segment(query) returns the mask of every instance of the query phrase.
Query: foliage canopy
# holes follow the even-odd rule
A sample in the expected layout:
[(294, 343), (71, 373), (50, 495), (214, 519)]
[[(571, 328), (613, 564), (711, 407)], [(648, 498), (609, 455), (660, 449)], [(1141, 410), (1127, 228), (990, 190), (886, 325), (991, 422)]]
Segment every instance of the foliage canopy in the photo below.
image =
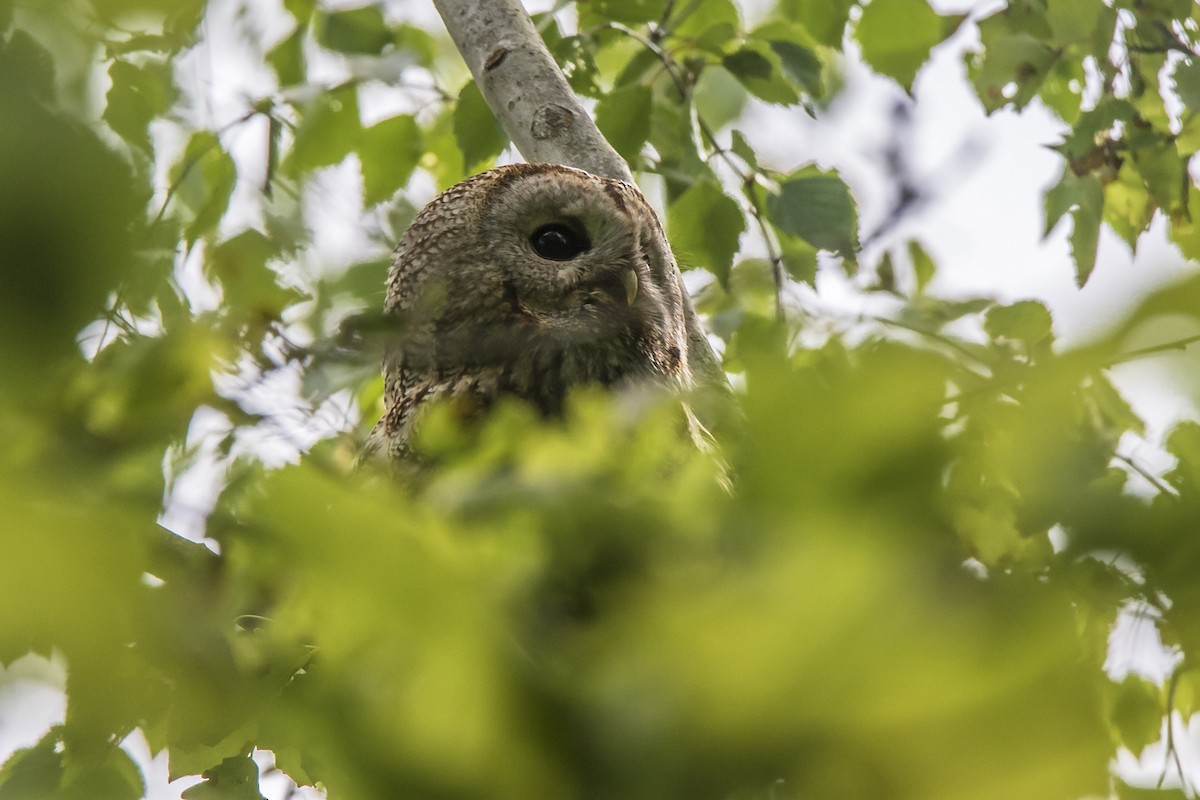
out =
[[(775, 172), (737, 127), (748, 102), (797, 106), (817, 115), (837, 99), (844, 47), (908, 90), (934, 47), (974, 21), (938, 14), (923, 0), (782, 0), (752, 27), (732, 0), (580, 0), (575, 30), (549, 14), (535, 20), (576, 92), (594, 100), (599, 127), (638, 172), (660, 186), (670, 238), (683, 266), (712, 273), (698, 298), (735, 379), (746, 419), (719, 431), (719, 458), (680, 439), (672, 398), (616, 398), (580, 391), (565, 419), (547, 422), (510, 403), (469, 429), (435, 409), (420, 444), (437, 467), (410, 485), (349, 467), (356, 443), (381, 410), (368, 318), (347, 315), (380, 306), (387, 251), (423, 193), (493, 164), (507, 143), (443, 34), (396, 19), (384, 3), (331, 11), (314, 0), (283, 0), (288, 28), (266, 45), (242, 42), (267, 81), (234, 118), (211, 124), (186, 68), (216, 23), (203, 0), (0, 0), (0, 376), (0, 531), (0, 665), (31, 652), (62, 655), (68, 666), (66, 720), (0, 768), (0, 798), (140, 798), (147, 788), (121, 742), (136, 729), (169, 756), (172, 776), (199, 776), (188, 800), (260, 798), (254, 748), (269, 750), (288, 777), (337, 797), (991, 797), (1178, 796), (1181, 790), (1127, 787), (1110, 769), (1120, 747), (1137, 753), (1198, 710), (1200, 638), (1200, 424), (1180, 423), (1165, 440), (1176, 467), (1135, 485), (1140, 466), (1122, 449), (1144, 426), (1108, 378), (1114, 365), (1198, 339), (1200, 274), (1153, 295), (1088, 346), (1058, 347), (1045, 306), (936, 296), (929, 288), (938, 268), (919, 241), (900, 241), (863, 264), (854, 197), (836, 172), (815, 165)], [(1159, 214), (1185, 257), (1200, 258), (1200, 196), (1187, 167), (1200, 142), (1200, 11), (1188, 0), (1012, 0), (978, 23), (980, 46), (967, 56), (970, 80), (988, 112), (1042, 103), (1066, 123), (1062, 177), (1045, 195), (1047, 230), (1069, 216), (1077, 282), (1090, 276), (1103, 223), (1133, 246)], [(298, 270), (313, 242), (321, 176), (349, 165), (358, 170), (370, 253), (358, 263)], [(1165, 683), (1104, 670), (1119, 615), (1142, 614), (1176, 658)], [(874, 318), (822, 318), (791, 290), (815, 281), (819, 253), (891, 309)], [(178, 478), (206, 458), (220, 466), (219, 497), (194, 544), (159, 527), (163, 506), (182, 503)], [(279, 467), (260, 444), (338, 412), (345, 418), (299, 444), (300, 461)], [(378, 119), (369, 99), (386, 84), (402, 87), (408, 110)], [(219, 418), (208, 445), (195, 432)]]

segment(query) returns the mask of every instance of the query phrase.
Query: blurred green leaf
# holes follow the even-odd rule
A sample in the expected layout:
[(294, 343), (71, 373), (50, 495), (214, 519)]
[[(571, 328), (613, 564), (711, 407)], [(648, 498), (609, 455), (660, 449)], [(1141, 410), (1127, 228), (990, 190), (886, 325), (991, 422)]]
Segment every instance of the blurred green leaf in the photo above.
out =
[(703, 0), (705, 2), (674, 4), (672, 16), (668, 20), (668, 27), (673, 37), (692, 41), (699, 47), (713, 53), (720, 53), (731, 40), (739, 34), (741, 27), (741, 15), (738, 7), (733, 0)]
[(259, 770), (257, 764), (248, 756), (226, 758), (220, 765), (204, 772), (203, 782), (184, 791), (181, 796), (185, 800), (266, 800), (258, 789)]
[(112, 83), (108, 91), (104, 119), (119, 135), (148, 154), (153, 150), (148, 128), (151, 121), (164, 114), (176, 97), (172, 68), (167, 64), (149, 62), (139, 68), (125, 61), (114, 60), (109, 69), (109, 76)]
[(181, 158), (170, 170), (170, 176), (178, 198), (191, 210), (191, 216), (185, 231), (186, 241), (191, 242), (214, 231), (227, 210), (237, 179), (236, 165), (221, 143), (217, 134), (207, 131), (198, 131), (190, 138)]
[(916, 290), (918, 294), (925, 291), (936, 272), (936, 264), (921, 243), (914, 240), (908, 243), (907, 250), (913, 271)]
[(10, 37), (6, 47), (8, 57), (21, 66), (23, 89), (43, 101), (52, 102), (56, 93), (55, 83), (56, 77), (56, 70), (54, 58), (36, 39), (23, 30), (16, 30)]
[(393, 37), (384, 18), (381, 7), (376, 5), (368, 5), (342, 11), (329, 12), (322, 17), (317, 27), (317, 40), (323, 47), (345, 53), (374, 55), (382, 52), (392, 41)]
[(303, 83), (307, 76), (307, 64), (303, 46), (307, 35), (307, 26), (300, 25), (291, 34), (282, 40), (267, 53), (267, 61), (277, 75), (280, 85), (285, 87)]
[(1006, 338), (1020, 341), (1031, 347), (1040, 343), (1051, 335), (1052, 320), (1049, 311), (1041, 302), (1028, 300), (990, 308), (985, 317), (985, 331), (993, 338)]
[(278, 255), (275, 245), (258, 230), (249, 229), (216, 245), (208, 258), (208, 268), (223, 288), (226, 310), (260, 319), (279, 319), (284, 308), (301, 299), (302, 295), (294, 289), (281, 286), (275, 273), (267, 266), (269, 261)]
[(356, 87), (346, 86), (321, 95), (304, 109), (291, 150), (283, 161), (282, 168), (285, 172), (298, 177), (318, 169), (340, 163), (361, 142), (362, 130)]
[(1163, 720), (1163, 712), (1160, 706), (1158, 687), (1134, 675), (1129, 675), (1120, 683), (1112, 687), (1113, 722), (1122, 744), (1135, 754), (1139, 753), (1148, 745), (1159, 739)]
[(607, 20), (634, 25), (659, 20), (666, 8), (666, 0), (584, 0), (579, 4), (584, 26), (595, 24), (592, 20)]
[(91, 754), (83, 758), (77, 757), (73, 749), (64, 749), (63, 728), (55, 726), (34, 746), (17, 752), (0, 771), (0, 797), (16, 800), (33, 800), (37, 798), (61, 798), (65, 800), (100, 798), (107, 800), (136, 800), (143, 797), (146, 789), (140, 770), (125, 752), (115, 747), (108, 747), (101, 757)]
[(314, 13), (318, 5), (317, 0), (283, 0), (284, 7), (297, 21), (303, 25), (307, 23)]

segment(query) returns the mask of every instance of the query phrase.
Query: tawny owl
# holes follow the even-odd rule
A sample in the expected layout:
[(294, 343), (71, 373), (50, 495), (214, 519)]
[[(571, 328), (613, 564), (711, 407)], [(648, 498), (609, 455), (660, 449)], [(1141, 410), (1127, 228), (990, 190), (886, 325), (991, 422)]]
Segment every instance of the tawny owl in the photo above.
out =
[(579, 384), (618, 386), (640, 382), (658, 382), (683, 388), (690, 386), (683, 292), (679, 271), (654, 211), (633, 185), (562, 166), (543, 164), (515, 164), (485, 172), (449, 188), (429, 203), (414, 219), (397, 247), (387, 283), (386, 311), (395, 318), (396, 336), (384, 357), (385, 413), (368, 438), (365, 454), (409, 458), (411, 433), (424, 404), (450, 396), (481, 408), (505, 393), (528, 400), (548, 416), (560, 412), (567, 390)]

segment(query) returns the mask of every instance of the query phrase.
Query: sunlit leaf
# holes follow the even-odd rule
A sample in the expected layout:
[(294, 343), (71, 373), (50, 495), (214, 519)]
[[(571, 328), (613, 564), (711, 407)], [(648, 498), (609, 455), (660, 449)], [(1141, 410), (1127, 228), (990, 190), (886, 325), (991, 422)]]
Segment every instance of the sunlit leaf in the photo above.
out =
[(943, 26), (938, 15), (925, 0), (873, 0), (866, 7), (855, 29), (855, 35), (861, 45), (864, 59), (876, 71), (894, 78), (907, 90), (911, 90), (917, 72), (929, 57), (930, 50), (942, 40)]

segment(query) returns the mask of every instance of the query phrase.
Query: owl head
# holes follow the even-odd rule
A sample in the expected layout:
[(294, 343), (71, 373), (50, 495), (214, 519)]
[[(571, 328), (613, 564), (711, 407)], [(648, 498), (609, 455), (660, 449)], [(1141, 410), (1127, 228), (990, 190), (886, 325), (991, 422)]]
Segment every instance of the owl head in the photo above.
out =
[(641, 378), (662, 378), (684, 385), (689, 382), (683, 293), (679, 273), (655, 213), (634, 186), (559, 165), (516, 164), (488, 171), (458, 184), (435, 198), (413, 221), (399, 245), (389, 277), (387, 309), (403, 319), (404, 337), (395, 363), (399, 369), (437, 373), (497, 370), (500, 389), (551, 405), (570, 386), (586, 382), (611, 385)]

